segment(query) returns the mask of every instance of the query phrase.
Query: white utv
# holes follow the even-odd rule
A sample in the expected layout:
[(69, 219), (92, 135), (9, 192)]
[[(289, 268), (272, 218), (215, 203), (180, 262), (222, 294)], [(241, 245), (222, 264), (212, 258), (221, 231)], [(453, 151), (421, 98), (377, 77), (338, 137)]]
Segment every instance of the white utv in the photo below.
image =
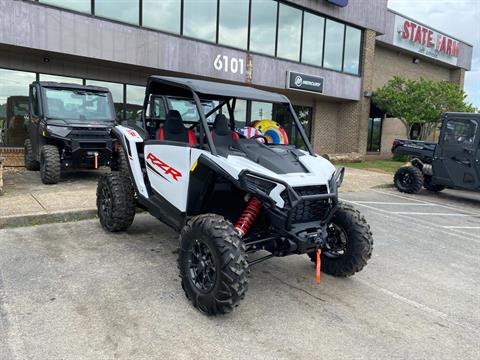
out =
[[(343, 180), (344, 168), (336, 169), (330, 162), (314, 153), (291, 104), (285, 96), (248, 87), (189, 79), (153, 76), (148, 81), (143, 113), (143, 127), (116, 126), (113, 131), (125, 150), (130, 176), (117, 172), (106, 173), (100, 178), (97, 191), (98, 216), (103, 227), (111, 232), (127, 230), (134, 220), (136, 206), (142, 208), (180, 233), (178, 264), (182, 286), (188, 299), (202, 312), (212, 315), (230, 312), (247, 292), (249, 267), (272, 257), (307, 253), (317, 266), (317, 280), (321, 271), (334, 276), (350, 276), (364, 267), (371, 256), (373, 243), (370, 227), (358, 211), (338, 200), (338, 189)], [(241, 101), (247, 105), (247, 115), (251, 110), (251, 101), (266, 103), (272, 108), (272, 128), (247, 132), (234, 128), (241, 122), (235, 118), (236, 105)], [(244, 126), (255, 125), (248, 118)], [(246, 256), (258, 252), (255, 256)]]

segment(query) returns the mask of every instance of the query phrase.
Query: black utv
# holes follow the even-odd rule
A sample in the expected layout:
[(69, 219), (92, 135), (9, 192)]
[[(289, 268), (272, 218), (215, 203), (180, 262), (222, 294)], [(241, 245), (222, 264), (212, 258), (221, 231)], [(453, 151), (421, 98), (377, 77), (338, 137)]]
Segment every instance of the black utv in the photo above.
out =
[(438, 144), (426, 142), (409, 140), (395, 140), (391, 151), (396, 155), (406, 155), (411, 157), (411, 165), (402, 167), (397, 171), (394, 177), (394, 184), (400, 192), (409, 193), (416, 193), (423, 187), (430, 191), (436, 192), (441, 191), (446, 187), (476, 191), (480, 191), (480, 113), (457, 113), (452, 112), (443, 114), (442, 125)]
[(29, 111), (27, 125), (28, 136), (25, 142), (25, 165), (28, 170), (40, 170), (42, 182), (46, 184), (55, 184), (60, 180), (61, 169), (76, 168), (85, 168), (96, 169), (102, 166), (109, 166), (114, 170), (119, 170), (122, 166), (123, 159), (119, 143), (110, 134), (112, 127), (117, 125), (113, 101), (108, 88), (51, 82), (34, 82), (30, 85), (29, 94)]

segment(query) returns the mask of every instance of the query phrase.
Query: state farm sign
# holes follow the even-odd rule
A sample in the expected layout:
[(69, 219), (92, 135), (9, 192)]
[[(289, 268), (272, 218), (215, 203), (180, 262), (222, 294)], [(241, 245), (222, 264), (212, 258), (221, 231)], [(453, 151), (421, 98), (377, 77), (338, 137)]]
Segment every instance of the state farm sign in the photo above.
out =
[(453, 65), (457, 65), (457, 60), (459, 53), (461, 44), (460, 42), (416, 22), (395, 14), (395, 31), (393, 44), (397, 46)]

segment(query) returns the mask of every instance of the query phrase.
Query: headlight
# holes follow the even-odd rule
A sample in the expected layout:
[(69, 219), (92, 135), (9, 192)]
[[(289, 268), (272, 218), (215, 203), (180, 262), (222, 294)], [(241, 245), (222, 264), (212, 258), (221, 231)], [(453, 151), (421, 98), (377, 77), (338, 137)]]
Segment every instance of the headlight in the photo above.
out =
[(71, 129), (67, 127), (50, 125), (47, 125), (47, 131), (52, 134), (62, 137), (66, 137), (70, 133)]
[(335, 181), (336, 187), (338, 188), (342, 185), (344, 177), (345, 169), (344, 167), (338, 167), (332, 176), (332, 181)]
[(253, 192), (257, 192), (259, 191), (269, 195), (270, 191), (272, 190), (276, 187), (277, 183), (252, 175), (248, 174), (245, 177), (246, 185), (249, 191)]

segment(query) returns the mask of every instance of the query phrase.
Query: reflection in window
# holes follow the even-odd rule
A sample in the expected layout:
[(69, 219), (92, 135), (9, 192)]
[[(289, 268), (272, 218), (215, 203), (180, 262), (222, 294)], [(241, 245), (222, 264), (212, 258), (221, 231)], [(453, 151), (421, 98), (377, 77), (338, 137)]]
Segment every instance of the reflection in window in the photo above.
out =
[(345, 25), (341, 23), (327, 19), (326, 22), (325, 47), (324, 62), (324, 67), (327, 68), (340, 71), (342, 70), (343, 41), (344, 37), (344, 31)]
[(141, 121), (141, 116), (143, 107), (145, 92), (145, 87), (141, 86), (127, 85), (126, 88), (126, 94), (127, 102), (125, 106), (125, 120), (132, 120)]
[(95, 0), (95, 15), (127, 23), (138, 25), (139, 23), (139, 0)]
[(251, 114), (251, 122), (261, 120), (272, 120), (272, 111), (273, 107), (272, 103), (271, 103), (252, 101), (251, 106), (252, 107)]
[(322, 66), (323, 37), (324, 33), (324, 26), (325, 18), (306, 12), (304, 14), (303, 38), (302, 51), (302, 62), (318, 66)]
[(359, 70), (359, 58), (360, 52), (361, 34), (361, 30), (348, 26), (347, 25), (345, 35), (345, 47), (344, 62), (343, 71), (349, 73), (354, 74), (358, 74)]
[(302, 10), (297, 9), (280, 3), (279, 14), (278, 41), (277, 56), (283, 58), (296, 61), (299, 61), (301, 32)]
[(225, 45), (243, 49), (247, 49), (248, 23), (248, 17), (249, 3), (245, 0), (220, 0), (219, 27), (219, 43)]
[(277, 14), (277, 2), (262, 0), (252, 0), (251, 7), (251, 19), (250, 42), (250, 51), (271, 55), (275, 55), (276, 20)]
[(90, 85), (94, 86), (105, 87), (109, 89), (112, 95), (113, 101), (114, 101), (115, 111), (118, 119), (124, 119), (123, 104), (123, 84), (108, 82), (92, 80), (86, 80), (86, 85)]
[(40, 74), (39, 76), (39, 80), (42, 81), (47, 81), (65, 83), (77, 84), (81, 85), (83, 84), (83, 80), (79, 78), (70, 77), (54, 75), (46, 74)]
[(180, 20), (181, 0), (164, 0), (160, 1), (156, 0), (143, 0), (142, 7), (142, 26), (178, 34), (180, 33)]
[(216, 29), (217, 7), (217, 0), (184, 0), (183, 34), (186, 36), (212, 42), (216, 42)]
[(23, 146), (27, 135), (24, 127), (25, 121), (24, 116), (28, 110), (28, 100), (29, 84), (35, 81), (35, 73), (0, 69), (0, 146), (12, 146), (14, 147)]
[(80, 12), (91, 13), (91, 0), (38, 0), (43, 3), (60, 7)]
[(247, 114), (247, 101), (245, 100), (237, 99), (235, 104), (234, 115), (235, 128), (241, 128), (246, 126)]

